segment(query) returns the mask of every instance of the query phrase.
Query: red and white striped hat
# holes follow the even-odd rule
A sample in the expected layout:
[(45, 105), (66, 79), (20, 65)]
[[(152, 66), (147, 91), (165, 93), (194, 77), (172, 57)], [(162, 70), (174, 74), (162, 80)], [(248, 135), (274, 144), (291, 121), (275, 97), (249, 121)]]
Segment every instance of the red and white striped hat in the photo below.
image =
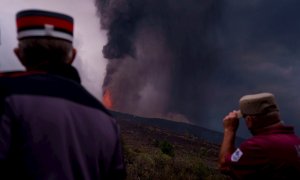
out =
[(37, 37), (45, 37), (62, 39), (71, 42), (73, 41), (73, 35), (74, 21), (72, 17), (67, 15), (55, 12), (46, 11), (42, 10), (24, 10), (17, 13), (16, 18), (17, 27), (17, 31), (18, 41), (26, 38)]

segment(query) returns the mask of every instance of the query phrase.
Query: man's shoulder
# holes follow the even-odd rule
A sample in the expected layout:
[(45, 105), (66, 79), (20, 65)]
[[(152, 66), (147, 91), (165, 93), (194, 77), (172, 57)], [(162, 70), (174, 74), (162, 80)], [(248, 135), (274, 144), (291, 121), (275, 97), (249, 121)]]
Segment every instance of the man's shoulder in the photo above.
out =
[(36, 74), (40, 74), (43, 72), (39, 71), (29, 71), (31, 72), (25, 71), (9, 71), (5, 72), (1, 72), (0, 74), (0, 78), (16, 78), (21, 77), (28, 76)]
[(33, 82), (31, 83), (32, 79), (31, 77), (38, 75), (45, 74), (45, 73), (37, 71), (28, 72), (26, 71), (9, 71), (7, 72), (1, 72), (0, 75), (0, 89), (3, 90), (5, 89), (10, 91), (12, 93), (26, 91), (26, 89), (30, 89), (32, 84), (37, 84)]
[(24, 74), (22, 73), (27, 73), (24, 71), (8, 71), (6, 72), (0, 72), (0, 78), (8, 78), (18, 76)]
[(13, 72), (6, 72), (0, 74), (0, 89), (2, 96), (19, 95), (33, 96), (48, 97), (56, 98), (68, 100), (86, 106), (94, 108), (99, 109), (109, 116), (111, 115), (97, 98), (96, 98), (80, 84), (67, 78), (62, 78), (59, 76), (54, 75), (41, 71), (33, 71), (29, 72), (19, 71)]
[(241, 142), (240, 148), (244, 150), (257, 150), (262, 149), (266, 146), (268, 142), (267, 138), (263, 137), (254, 136), (250, 138), (245, 140), (242, 144)]
[(282, 134), (263, 134), (265, 135), (260, 135), (254, 136), (246, 140), (240, 145), (241, 149), (245, 150), (256, 151), (262, 151), (267, 149), (271, 149), (273, 147), (281, 144), (279, 140), (282, 138), (278, 137)]

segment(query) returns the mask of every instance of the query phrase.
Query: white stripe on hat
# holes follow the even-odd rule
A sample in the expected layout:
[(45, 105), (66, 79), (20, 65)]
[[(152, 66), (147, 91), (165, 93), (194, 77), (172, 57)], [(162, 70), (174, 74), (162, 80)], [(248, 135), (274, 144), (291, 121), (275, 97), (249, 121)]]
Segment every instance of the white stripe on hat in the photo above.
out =
[(33, 30), (25, 30), (18, 33), (18, 39), (20, 39), (28, 37), (39, 37), (48, 36), (67, 40), (72, 42), (73, 40), (73, 36), (69, 34), (62, 32), (56, 31), (54, 30), (50, 33), (44, 29), (40, 29), (40, 30), (35, 29)]

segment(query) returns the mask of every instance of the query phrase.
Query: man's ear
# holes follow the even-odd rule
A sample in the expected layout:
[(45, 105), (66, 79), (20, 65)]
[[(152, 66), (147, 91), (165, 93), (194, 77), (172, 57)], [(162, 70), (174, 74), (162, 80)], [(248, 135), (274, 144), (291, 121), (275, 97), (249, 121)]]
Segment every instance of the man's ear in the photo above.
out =
[(249, 128), (252, 128), (253, 126), (253, 117), (251, 116), (246, 116), (245, 119), (246, 126)]
[(71, 56), (70, 54), (68, 61), (67, 59), (67, 64), (72, 64), (76, 56), (77, 52), (77, 51), (74, 47), (71, 52)]
[(21, 55), (20, 50), (18, 47), (16, 48), (14, 48), (14, 52), (20, 62), (24, 67), (24, 64), (25, 66), (24, 61)]

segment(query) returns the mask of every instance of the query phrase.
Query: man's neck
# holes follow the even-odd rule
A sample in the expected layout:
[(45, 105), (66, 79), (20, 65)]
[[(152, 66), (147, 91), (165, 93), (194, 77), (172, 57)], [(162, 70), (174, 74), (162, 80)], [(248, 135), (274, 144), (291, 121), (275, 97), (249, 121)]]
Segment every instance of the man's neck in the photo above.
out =
[(249, 129), (252, 134), (252, 135), (256, 135), (262, 132), (268, 131), (270, 129), (281, 127), (285, 126), (284, 125), (282, 121), (275, 123), (258, 129)]

